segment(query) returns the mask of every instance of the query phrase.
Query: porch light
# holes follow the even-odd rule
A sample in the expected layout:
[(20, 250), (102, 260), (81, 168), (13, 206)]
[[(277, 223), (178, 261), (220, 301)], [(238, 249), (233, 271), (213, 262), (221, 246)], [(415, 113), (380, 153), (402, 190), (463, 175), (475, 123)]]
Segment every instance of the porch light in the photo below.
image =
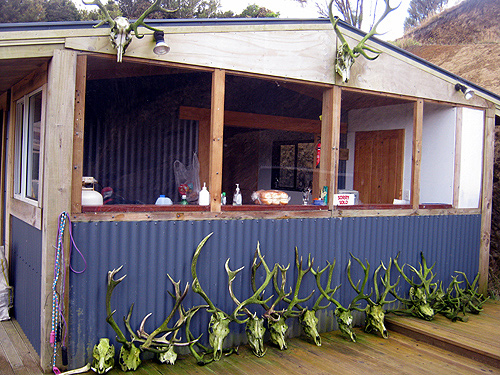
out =
[(165, 42), (164, 37), (164, 32), (160, 30), (154, 32), (154, 37), (156, 44), (154, 48), (153, 47), (153, 52), (158, 55), (163, 55), (169, 52), (170, 48)]
[(455, 86), (455, 90), (457, 91), (461, 91), (463, 93), (466, 100), (470, 100), (474, 95), (474, 90), (471, 89), (459, 83), (458, 82)]

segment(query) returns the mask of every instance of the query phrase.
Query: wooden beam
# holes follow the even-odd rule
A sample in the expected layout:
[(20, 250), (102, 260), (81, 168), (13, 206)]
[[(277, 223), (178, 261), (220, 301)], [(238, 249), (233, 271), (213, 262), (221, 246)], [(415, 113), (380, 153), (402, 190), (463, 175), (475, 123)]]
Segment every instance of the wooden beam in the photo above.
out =
[[(340, 133), (341, 124), (340, 119), (341, 115), (340, 111), (341, 107), (341, 89), (338, 85), (326, 90), (323, 95), (322, 116), (321, 139), (320, 176), (319, 177), (319, 189), (321, 190), (324, 186), (328, 186), (328, 205), (329, 209), (333, 209), (333, 194), (337, 191), (339, 155)], [(318, 195), (312, 195), (315, 197)]]
[(53, 350), (49, 343), (50, 334), (52, 305), (46, 301), (51, 298), (55, 257), (56, 237), (58, 229), (58, 216), (64, 211), (69, 212), (71, 208), (72, 158), (73, 141), (75, 106), (77, 52), (65, 50), (56, 50), (50, 63), (48, 72), (46, 118), (45, 141), (43, 164), (44, 171), (42, 198), (43, 215), (42, 219), (41, 280), (41, 309), (40, 324), (41, 328), (40, 337), (41, 341), (40, 352), (40, 359), (43, 370), (48, 373), (52, 370), (51, 362)]
[(492, 205), (493, 178), (494, 158), (495, 122), (495, 108), (493, 103), (485, 113), (484, 137), (483, 156), (483, 177), (482, 186), (481, 209), (481, 232), (480, 243), (479, 266), (479, 292), (486, 296), (487, 292), (489, 265), (490, 245), (491, 227)]
[(224, 119), (225, 76), (225, 71), (218, 69), (213, 72), (212, 79), (211, 105), (210, 126), (209, 179), (208, 184), (211, 195), (210, 208), (212, 212), (221, 212), (221, 206), (222, 178), (223, 154), (223, 141)]
[(87, 55), (82, 55), (77, 57), (76, 78), (75, 105), (74, 121), (73, 144), (73, 157), (72, 180), (72, 213), (81, 213), (82, 182), (83, 158), (84, 148), (84, 131), (85, 109), (86, 83), (87, 61)]
[(462, 134), (462, 123), (463, 107), (456, 107), (456, 116), (455, 139), (455, 150), (454, 173), (453, 200), (453, 207), (457, 208), (459, 204), (460, 182), (460, 172), (461, 156)]
[(417, 210), (419, 208), (420, 194), (420, 178), (421, 162), (422, 140), (423, 116), (423, 109), (424, 103), (423, 99), (419, 99), (414, 103), (413, 120), (413, 138), (412, 163), (411, 186), (411, 202), (413, 209)]
[[(0, 108), (2, 111), (2, 117), (0, 120), (2, 125), (1, 130), (1, 150), (2, 150), (0, 158), (0, 174), (2, 177), (0, 180), (0, 212), (5, 212), (5, 203), (6, 199), (5, 192), (5, 180), (4, 176), (6, 176), (5, 170), (6, 166), (6, 157), (7, 153), (5, 151), (8, 146), (7, 139), (8, 108), (8, 96), (6, 92), (0, 96)], [(5, 215), (1, 214), (0, 217), (0, 228), (5, 228)], [(0, 243), (3, 244), (5, 243), (3, 230), (0, 234)], [(10, 261), (8, 254), (5, 254), (8, 262)]]

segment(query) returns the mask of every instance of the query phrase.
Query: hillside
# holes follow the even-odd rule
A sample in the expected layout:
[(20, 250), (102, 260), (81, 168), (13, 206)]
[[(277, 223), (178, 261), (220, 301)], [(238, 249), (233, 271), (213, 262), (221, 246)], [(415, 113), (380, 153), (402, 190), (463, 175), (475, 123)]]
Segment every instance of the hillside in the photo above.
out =
[[(422, 25), (410, 31), (397, 43), (410, 52), (500, 96), (500, 0), (465, 0), (458, 5), (431, 18)], [(500, 120), (497, 116), (496, 122), (495, 159), (493, 198), (492, 227), (490, 257), (489, 290), (492, 295), (500, 300), (500, 125)]]
[(403, 45), (407, 45), (406, 50), (489, 90), (500, 95), (500, 0), (464, 0), (463, 2), (431, 18), (422, 25), (408, 32), (398, 43)]

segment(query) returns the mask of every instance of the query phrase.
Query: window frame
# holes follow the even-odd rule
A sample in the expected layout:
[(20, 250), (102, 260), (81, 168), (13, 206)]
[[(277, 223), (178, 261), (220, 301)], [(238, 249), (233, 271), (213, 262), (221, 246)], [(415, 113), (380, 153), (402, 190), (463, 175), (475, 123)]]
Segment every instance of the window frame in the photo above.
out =
[[(289, 141), (274, 141), (273, 144), (272, 157), (273, 163), (271, 178), (271, 185), (273, 189), (279, 189), (293, 191), (304, 191), (304, 189), (299, 188), (297, 185), (297, 176), (299, 169), (303, 169), (307, 172), (310, 170), (307, 168), (303, 168), (298, 166), (299, 144), (311, 144), (314, 148), (315, 143), (314, 140), (291, 140)], [(295, 151), (294, 152), (293, 181), (293, 187), (285, 186), (279, 184), (279, 178), (281, 174), (281, 169), (289, 169), (286, 167), (281, 167), (281, 153), (280, 151), (282, 146), (294, 146)], [(314, 170), (314, 166), (310, 169), (311, 175), (311, 190), (312, 188), (313, 176)]]
[[(23, 95), (15, 101), (14, 142), (14, 151), (13, 156), (14, 160), (13, 197), (18, 200), (40, 208), (41, 200), (42, 162), (43, 144), (43, 131), (45, 115), (45, 92), (44, 85)], [(34, 168), (33, 159), (33, 135), (35, 128), (37, 122), (39, 123), (38, 191), (35, 197), (33, 194), (33, 187), (29, 188), (27, 184), (34, 181), (32, 173)], [(37, 95), (41, 95), (40, 102), (39, 122), (33, 119), (35, 115), (32, 101)]]

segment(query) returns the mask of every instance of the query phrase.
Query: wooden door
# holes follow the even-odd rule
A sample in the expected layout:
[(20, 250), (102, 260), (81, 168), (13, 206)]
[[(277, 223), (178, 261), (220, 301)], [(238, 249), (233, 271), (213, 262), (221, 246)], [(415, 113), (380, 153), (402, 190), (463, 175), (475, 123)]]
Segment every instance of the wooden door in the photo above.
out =
[(355, 190), (359, 191), (359, 198), (362, 204), (392, 204), (394, 199), (402, 199), (403, 168), (404, 154), (404, 129), (397, 129), (395, 130), (389, 130), (358, 132), (355, 133), (354, 187)]

